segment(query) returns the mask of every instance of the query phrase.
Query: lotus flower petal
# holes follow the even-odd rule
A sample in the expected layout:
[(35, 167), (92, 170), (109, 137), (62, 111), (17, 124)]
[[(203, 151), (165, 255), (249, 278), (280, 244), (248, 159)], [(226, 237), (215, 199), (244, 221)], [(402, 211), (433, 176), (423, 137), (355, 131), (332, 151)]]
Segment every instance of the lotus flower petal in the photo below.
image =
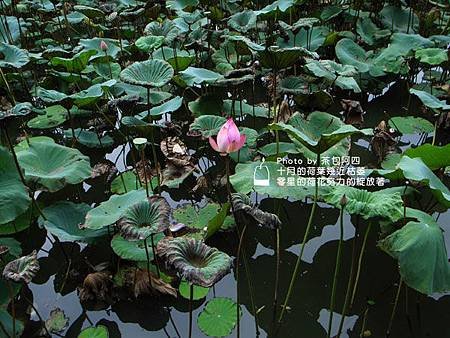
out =
[(159, 256), (165, 260), (168, 267), (173, 268), (185, 279), (190, 283), (204, 287), (210, 287), (216, 283), (226, 275), (230, 271), (232, 263), (231, 257), (215, 248), (209, 247), (202, 241), (197, 239), (184, 237), (176, 238), (165, 238), (158, 243), (157, 250)]

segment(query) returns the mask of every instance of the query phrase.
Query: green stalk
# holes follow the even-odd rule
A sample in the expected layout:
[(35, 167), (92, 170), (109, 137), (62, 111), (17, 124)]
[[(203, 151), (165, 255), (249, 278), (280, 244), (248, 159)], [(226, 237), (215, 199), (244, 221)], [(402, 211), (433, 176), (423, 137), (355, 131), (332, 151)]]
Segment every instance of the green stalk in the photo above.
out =
[(192, 310), (193, 294), (193, 284), (190, 284), (190, 291), (189, 308), (189, 338), (193, 337), (192, 336), (192, 318), (193, 318), (192, 314), (193, 308)]
[(355, 281), (353, 288), (352, 293), (350, 304), (350, 307), (352, 307), (355, 299), (357, 289), (360, 276), (361, 268), (366, 245), (367, 243), (368, 236), (370, 232), (372, 224), (370, 221), (365, 232), (363, 242), (358, 260), (358, 264), (356, 276)]
[(403, 282), (403, 280), (401, 277), (400, 279), (397, 291), (395, 298), (394, 304), (390, 318), (389, 325), (388, 323), (388, 328), (386, 332), (386, 337), (389, 337), (391, 332), (393, 322), (397, 308), (400, 294)]
[[(297, 259), (291, 279), (287, 294), (278, 320), (278, 326), (281, 324), (283, 317), (288, 305), (294, 287), (295, 281), (299, 273), (300, 265), (303, 255), (305, 247), (306, 242), (308, 238), (312, 223), (315, 213), (317, 205), (318, 197), (318, 181), (316, 175), (315, 184), (315, 191), (313, 203), (310, 215), (301, 246), (300, 253)], [(320, 162), (320, 151), (317, 156), (316, 168)]]
[(340, 236), (336, 260), (336, 264), (334, 273), (330, 303), (330, 307), (329, 311), (330, 311), (328, 326), (327, 337), (329, 338), (331, 337), (331, 333), (333, 316), (336, 294), (337, 281), (340, 269), (342, 252), (343, 236), (344, 229), (343, 222), (343, 214), (345, 206), (342, 204), (340, 215)]
[(154, 258), (157, 271), (157, 274), (158, 278), (161, 278), (160, 273), (159, 264), (156, 252), (156, 247), (154, 241), (154, 234), (150, 235), (151, 239), (152, 249)]

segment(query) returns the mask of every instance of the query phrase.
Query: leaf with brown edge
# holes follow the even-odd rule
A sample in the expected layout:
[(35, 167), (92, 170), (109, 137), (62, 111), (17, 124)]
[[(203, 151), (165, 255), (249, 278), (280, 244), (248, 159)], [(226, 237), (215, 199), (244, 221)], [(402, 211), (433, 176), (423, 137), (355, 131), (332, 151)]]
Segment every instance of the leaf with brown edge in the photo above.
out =
[(29, 284), (39, 270), (40, 267), (37, 258), (37, 252), (35, 249), (31, 254), (19, 258), (8, 263), (5, 267), (3, 271), (3, 277), (8, 280), (16, 282), (23, 282)]
[[(148, 272), (147, 270), (139, 269), (129, 270), (126, 280), (126, 284), (130, 286), (136, 298), (142, 295), (169, 295), (177, 298), (177, 290), (170, 285), (159, 278), (152, 272)], [(149, 275), (150, 277), (150, 283), (149, 280)]]

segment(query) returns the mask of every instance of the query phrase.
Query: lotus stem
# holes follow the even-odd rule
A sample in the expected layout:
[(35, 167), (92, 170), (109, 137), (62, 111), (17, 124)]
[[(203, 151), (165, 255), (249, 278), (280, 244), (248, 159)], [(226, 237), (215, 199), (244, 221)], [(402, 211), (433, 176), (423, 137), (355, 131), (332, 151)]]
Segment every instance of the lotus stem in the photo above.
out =
[(364, 334), (367, 322), (367, 319), (369, 311), (369, 307), (366, 307), (365, 311), (364, 312), (362, 325), (359, 337), (361, 338), (364, 337)]
[(394, 304), (390, 318), (388, 326), (386, 333), (386, 337), (389, 337), (390, 335), (395, 315), (397, 309), (398, 303), (399, 298), (403, 282), (403, 280), (404, 279), (400, 278), (395, 298)]
[(178, 337), (178, 338), (182, 337), (181, 336), (175, 323), (172, 317), (171, 313), (171, 309), (169, 307), (168, 309), (169, 315), (169, 319)]
[(147, 172), (145, 157), (145, 152), (143, 148), (141, 151), (141, 160), (143, 168), (144, 174), (145, 187), (147, 199), (148, 198), (150, 197), (148, 189), (148, 185), (150, 180), (148, 179)]
[(158, 258), (156, 253), (156, 249), (154, 241), (154, 236), (153, 233), (150, 237), (151, 239), (152, 249), (154, 258), (157, 271), (157, 275), (159, 279), (160, 277), (160, 272)]
[(346, 291), (344, 304), (341, 313), (341, 318), (340, 322), (337, 336), (338, 338), (340, 337), (347, 312), (350, 299), (351, 292), (354, 274), (355, 263), (356, 259), (356, 248), (357, 236), (359, 225), (359, 216), (357, 216), (357, 223), (355, 237), (354, 235), (352, 246), (352, 253), (350, 273), (348, 279), (348, 281)]
[(192, 323), (193, 315), (192, 317), (193, 308), (192, 310), (193, 294), (194, 290), (193, 289), (194, 285), (192, 284), (190, 284), (190, 290), (189, 307), (189, 338), (193, 337), (192, 336)]
[[(154, 131), (152, 127), (150, 131), (151, 141), (151, 146), (154, 164), (157, 172), (158, 191), (158, 193), (161, 187), (160, 176), (160, 170), (156, 152), (155, 148), (155, 144)], [(147, 116), (151, 121), (152, 119), (150, 113), (150, 87), (147, 87), (147, 101), (148, 111)]]
[(353, 287), (351, 299), (350, 304), (350, 308), (353, 307), (354, 302), (358, 286), (360, 275), (365, 248), (367, 243), (368, 236), (370, 232), (372, 224), (370, 221), (365, 232), (363, 241), (360, 253), (358, 260), (358, 264), (357, 271), (354, 284)]
[(144, 241), (144, 246), (146, 254), (147, 271), (149, 280), (149, 285), (151, 282), (150, 263), (150, 259), (148, 247), (147, 242), (147, 238), (145, 238)]
[(10, 281), (8, 280), (7, 282), (8, 290), (11, 301), (11, 311), (13, 322), (12, 320), (13, 332), (13, 338), (17, 337), (16, 336), (16, 319), (15, 302), (15, 298), (13, 289)]
[[(311, 211), (306, 229), (304, 235), (302, 242), (299, 256), (298, 256), (290, 282), (287, 294), (281, 310), (281, 312), (278, 321), (278, 329), (288, 306), (288, 304), (294, 287), (295, 281), (299, 273), (300, 266), (304, 251), (306, 242), (308, 238), (312, 223), (315, 213), (317, 205), (318, 197), (318, 180), (316, 175), (315, 184), (315, 191), (313, 203)], [(320, 151), (317, 155), (317, 159), (316, 166), (320, 163)]]
[[(243, 244), (243, 240), (244, 236), (247, 226), (245, 225), (242, 232), (239, 235), (239, 242), (237, 251), (236, 264), (236, 284), (237, 282), (236, 288), (237, 308), (237, 337), (239, 338), (240, 336), (240, 311), (239, 307), (240, 301), (239, 284), (239, 272), (240, 258), (240, 254)], [(238, 228), (238, 226), (236, 223), (236, 227)]]
[(34, 305), (32, 301), (31, 301), (24, 295), (21, 296), (25, 299), (25, 300), (33, 309), (38, 317), (42, 327), (43, 327), (45, 331), (47, 336), (50, 337), (52, 336), (48, 330), (45, 324), (45, 322), (37, 309)]
[[(278, 304), (278, 297), (279, 279), (280, 257), (280, 232), (279, 228), (277, 228), (275, 234), (275, 240), (276, 256), (275, 279), (274, 291), (273, 306), (273, 313), (272, 322), (273, 330), (275, 330), (277, 310)], [(280, 208), (281, 204), (279, 200), (277, 200), (277, 209), (276, 214), (278, 215), (280, 211)], [(278, 155), (278, 150), (277, 152), (277, 157)]]

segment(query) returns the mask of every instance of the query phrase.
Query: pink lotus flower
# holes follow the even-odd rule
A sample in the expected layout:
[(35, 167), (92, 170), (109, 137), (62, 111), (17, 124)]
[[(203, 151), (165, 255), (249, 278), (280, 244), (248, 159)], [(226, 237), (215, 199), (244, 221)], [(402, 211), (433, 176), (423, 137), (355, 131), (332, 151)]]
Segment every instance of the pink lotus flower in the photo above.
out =
[(209, 142), (212, 148), (223, 155), (235, 152), (242, 148), (246, 140), (246, 135), (241, 135), (237, 127), (232, 118), (229, 118), (225, 124), (221, 128), (217, 136), (217, 142), (211, 137), (209, 137)]
[(108, 47), (105, 41), (101, 40), (100, 44), (100, 48), (101, 50), (106, 52), (108, 49)]

